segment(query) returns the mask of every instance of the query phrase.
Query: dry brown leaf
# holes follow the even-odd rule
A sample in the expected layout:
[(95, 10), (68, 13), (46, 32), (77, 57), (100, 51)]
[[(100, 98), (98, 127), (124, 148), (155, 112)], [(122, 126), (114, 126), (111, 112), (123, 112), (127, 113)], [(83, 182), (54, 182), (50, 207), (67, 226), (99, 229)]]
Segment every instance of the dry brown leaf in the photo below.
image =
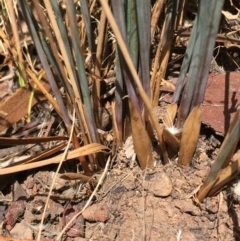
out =
[[(2, 132), (3, 131), (17, 122), (27, 114), (28, 105), (30, 96), (30, 90), (26, 88), (20, 88), (10, 97), (3, 103), (0, 103), (0, 132)], [(39, 101), (45, 100), (46, 98), (45, 96), (38, 91), (36, 91), (33, 100), (32, 105), (36, 104)], [(42, 81), (42, 82), (46, 90), (50, 92), (50, 86), (47, 81), (43, 80)]]
[(229, 182), (233, 179), (239, 174), (240, 170), (240, 159), (236, 161), (231, 165), (221, 170), (220, 170), (215, 179), (206, 185), (203, 185), (200, 189), (196, 198), (199, 203), (201, 203), (206, 196), (212, 196), (219, 192), (223, 186)]
[(129, 104), (131, 123), (133, 140), (134, 148), (138, 158), (140, 165), (141, 169), (144, 169), (151, 166), (153, 164), (152, 153), (152, 147), (151, 142), (143, 124), (141, 117), (138, 112), (136, 108), (130, 99), (129, 100)]
[(13, 227), (14, 225), (17, 221), (20, 216), (23, 215), (23, 214), (25, 210), (25, 205), (23, 200), (19, 200), (17, 201), (12, 203), (9, 207), (5, 215), (6, 223), (6, 228), (9, 232)]
[(220, 171), (217, 176), (215, 180), (217, 180), (217, 182), (215, 182), (213, 186), (207, 195), (208, 196), (212, 196), (216, 194), (223, 186), (232, 180), (239, 174), (240, 170), (240, 159), (236, 161), (231, 165), (221, 170)]
[(193, 109), (185, 122), (183, 127), (182, 136), (180, 144), (179, 163), (181, 165), (186, 165), (191, 162), (191, 160), (195, 151), (199, 135), (201, 124), (201, 122), (202, 104), (200, 104), (193, 108)]
[[(216, 174), (213, 175), (211, 172), (207, 176), (211, 178), (210, 180), (212, 181), (207, 181), (207, 179), (199, 191), (197, 197), (200, 202), (202, 202), (204, 198), (208, 195), (212, 195), (215, 193), (224, 185), (231, 179), (231, 176), (234, 177), (239, 173), (239, 167), (238, 163), (234, 162), (231, 166), (228, 166), (229, 163), (236, 148), (237, 142), (238, 144), (238, 138), (236, 141), (232, 146), (223, 163), (218, 163), (219, 159), (220, 158), (222, 153), (226, 153), (226, 147), (229, 143), (230, 133), (232, 132), (233, 128), (237, 123), (235, 122), (239, 121), (240, 115), (240, 110), (238, 110), (234, 117), (233, 121), (232, 121), (227, 134), (221, 147), (219, 151), (219, 153), (216, 159), (214, 165), (215, 165), (214, 169)], [(217, 167), (215, 164), (219, 165)], [(239, 132), (238, 135), (239, 137)]]
[[(8, 174), (22, 171), (40, 167), (52, 164), (55, 164), (60, 162), (62, 157), (61, 155), (55, 157), (44, 160), (34, 163), (32, 163), (21, 165), (0, 169), (0, 175), (4, 175)], [(82, 156), (93, 154), (98, 152), (111, 151), (105, 146), (100, 144), (94, 143), (84, 146), (69, 152), (68, 153), (65, 160), (64, 161)]]
[(163, 122), (166, 127), (170, 127), (174, 125), (173, 124), (177, 111), (178, 106), (177, 105), (176, 103), (170, 103), (172, 104), (168, 105), (164, 118), (163, 117)]

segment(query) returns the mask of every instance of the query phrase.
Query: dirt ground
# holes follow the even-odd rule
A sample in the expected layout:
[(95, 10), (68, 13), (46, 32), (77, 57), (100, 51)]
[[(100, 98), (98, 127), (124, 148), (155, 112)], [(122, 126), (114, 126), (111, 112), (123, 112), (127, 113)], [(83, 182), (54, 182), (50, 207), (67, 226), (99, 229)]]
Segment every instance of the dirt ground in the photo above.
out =
[(159, 240), (163, 241), (172, 240), (239, 240), (239, 204), (237, 200), (234, 196), (230, 186), (223, 191), (217, 196), (208, 198), (200, 205), (194, 202), (194, 195), (197, 191), (209, 169), (211, 160), (206, 153), (213, 157), (215, 154), (217, 139), (212, 136), (207, 142), (202, 135), (202, 139), (199, 142), (199, 150), (196, 155), (192, 166), (184, 168), (180, 167), (173, 161), (163, 167), (156, 159), (156, 167), (143, 172), (136, 166), (130, 170), (123, 165), (121, 161), (110, 172), (103, 187), (97, 199), (96, 205), (101, 209), (109, 213), (108, 220), (104, 223), (94, 223), (86, 222), (86, 236), (87, 240), (137, 240)]
[[(205, 128), (198, 143), (198, 147), (191, 166), (183, 168), (177, 165), (176, 160), (171, 161), (165, 165), (161, 164), (158, 154), (154, 151), (155, 167), (142, 172), (131, 154), (131, 139), (123, 149), (118, 151), (117, 157), (113, 159), (104, 181), (96, 193), (91, 203), (63, 235), (62, 240), (99, 240), (103, 241), (118, 240), (125, 241), (136, 240), (187, 241), (202, 240), (200, 241), (240, 240), (239, 219), (239, 200), (232, 190), (238, 181), (235, 180), (216, 196), (205, 199), (201, 205), (195, 201), (194, 195), (198, 190), (208, 171), (216, 155), (221, 142), (221, 138), (211, 133), (211, 130)], [(6, 186), (1, 193), (0, 208), (0, 218), (2, 225), (1, 229), (4, 235), (19, 239), (35, 239), (38, 229), (49, 188), (56, 167), (52, 166), (35, 172), (23, 172), (14, 177), (11, 183)], [(46, 213), (41, 237), (53, 241), (69, 220), (84, 207), (94, 189), (89, 183), (85, 184), (79, 181), (65, 180), (59, 174)], [(63, 165), (61, 173), (77, 166), (76, 161), (71, 161)], [(97, 181), (100, 177), (101, 173), (94, 176)]]

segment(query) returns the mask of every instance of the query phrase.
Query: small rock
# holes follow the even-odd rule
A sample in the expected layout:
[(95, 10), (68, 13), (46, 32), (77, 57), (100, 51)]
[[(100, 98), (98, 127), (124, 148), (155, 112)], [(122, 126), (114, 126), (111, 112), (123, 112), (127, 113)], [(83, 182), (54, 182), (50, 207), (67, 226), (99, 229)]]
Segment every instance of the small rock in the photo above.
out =
[(154, 176), (149, 182), (149, 191), (153, 192), (154, 195), (158, 197), (167, 197), (171, 194), (172, 190), (172, 183), (170, 179), (165, 172), (161, 172), (159, 173), (154, 174)]
[(23, 221), (20, 221), (22, 222), (16, 224), (10, 232), (12, 238), (25, 239), (30, 239), (28, 240), (32, 239), (32, 231), (30, 227), (26, 225), (27, 224)]
[(173, 203), (173, 205), (181, 210), (181, 212), (186, 213), (188, 213), (194, 216), (196, 216), (200, 215), (201, 212), (199, 208), (194, 205), (191, 200), (174, 200)]
[(27, 189), (32, 189), (34, 187), (35, 181), (34, 183), (34, 178), (29, 176), (28, 176), (26, 180), (25, 179), (24, 183)]
[[(67, 236), (72, 237), (70, 238), (80, 237), (84, 237), (84, 219), (82, 215), (79, 215), (78, 217), (74, 219), (71, 226), (68, 228), (67, 232)], [(79, 210), (77, 206), (73, 206), (73, 208), (70, 204), (64, 211), (63, 216), (63, 221), (64, 225), (70, 221), (75, 215), (79, 213), (80, 210)]]
[(233, 156), (232, 158), (233, 162), (238, 160), (240, 157), (240, 150), (238, 150)]
[(87, 208), (83, 211), (82, 215), (85, 219), (89, 221), (102, 222), (106, 222), (110, 217), (110, 212), (108, 207), (106, 206), (108, 205), (100, 204), (95, 204)]
[(240, 196), (240, 182), (239, 180), (237, 184), (234, 188), (234, 194), (237, 194), (235, 195)]
[(187, 240), (196, 241), (196, 239), (194, 235), (189, 231), (187, 230), (185, 230), (180, 233), (178, 233), (178, 236), (181, 238), (178, 240)]
[(206, 170), (210, 168), (205, 168), (207, 169), (204, 169), (196, 171), (196, 173), (195, 174), (200, 177), (201, 177), (202, 181), (203, 180), (207, 177), (206, 176), (209, 172), (210, 171)]
[(13, 202), (9, 207), (5, 215), (6, 223), (6, 229), (9, 231), (13, 228), (19, 217), (24, 213), (25, 209), (25, 205), (24, 201), (20, 200), (19, 201)]
[[(216, 214), (206, 214), (206, 216), (210, 222), (214, 222), (215, 221), (217, 217), (216, 218)], [(208, 227), (210, 228), (210, 224)]]
[(125, 179), (122, 183), (127, 190), (132, 190), (136, 189), (136, 182), (135, 177), (130, 175), (127, 179)]
[(199, 157), (200, 164), (201, 163), (208, 161), (209, 158), (205, 152), (201, 152), (200, 156)]
[(218, 206), (218, 199), (215, 197), (207, 197), (205, 203), (205, 207), (207, 211), (214, 214), (218, 212), (219, 207)]
[(227, 232), (227, 227), (225, 223), (220, 223), (218, 229), (219, 234), (226, 234)]

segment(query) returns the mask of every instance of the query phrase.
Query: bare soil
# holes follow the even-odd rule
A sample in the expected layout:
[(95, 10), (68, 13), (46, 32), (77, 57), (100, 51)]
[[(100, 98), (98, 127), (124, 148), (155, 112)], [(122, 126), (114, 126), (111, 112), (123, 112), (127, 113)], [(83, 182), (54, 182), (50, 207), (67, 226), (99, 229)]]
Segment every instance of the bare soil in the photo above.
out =
[[(154, 151), (155, 167), (142, 171), (136, 161), (132, 160), (133, 156), (129, 155), (129, 149), (118, 150), (118, 156), (112, 162), (104, 181), (98, 190), (91, 204), (76, 220), (63, 236), (61, 240), (117, 240), (126, 241), (135, 240), (188, 241), (199, 240), (203, 241), (240, 240), (239, 219), (239, 200), (233, 193), (233, 188), (236, 184), (236, 180), (216, 196), (207, 198), (200, 204), (196, 202), (195, 195), (203, 181), (215, 157), (221, 142), (215, 134), (207, 135), (211, 130), (205, 129), (206, 134), (202, 133), (192, 165), (184, 168), (177, 165), (176, 160), (171, 161), (165, 165), (161, 164), (158, 154)], [(2, 225), (2, 231), (5, 236), (21, 239), (35, 239), (38, 229), (49, 188), (56, 167), (52, 166), (35, 172), (23, 172), (17, 175), (2, 191), (0, 203), (0, 218)], [(48, 240), (53, 240), (60, 232), (73, 215), (80, 211), (86, 203), (94, 188), (88, 183), (83, 184), (79, 181), (65, 180), (59, 174), (50, 200), (45, 218), (42, 237)], [(61, 172), (77, 167), (76, 161), (71, 161), (63, 165)], [(99, 179), (102, 174), (95, 174), (95, 180)]]

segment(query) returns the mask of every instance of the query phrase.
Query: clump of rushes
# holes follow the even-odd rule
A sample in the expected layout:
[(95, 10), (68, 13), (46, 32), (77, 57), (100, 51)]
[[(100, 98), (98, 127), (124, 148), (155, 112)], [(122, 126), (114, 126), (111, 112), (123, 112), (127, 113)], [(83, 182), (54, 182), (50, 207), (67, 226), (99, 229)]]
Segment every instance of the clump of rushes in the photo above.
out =
[[(79, 147), (79, 140), (75, 137), (81, 132), (82, 144), (101, 143), (97, 129), (100, 128), (99, 111), (101, 104), (100, 80), (104, 78), (114, 63), (116, 67), (116, 84), (115, 97), (113, 103), (113, 125), (116, 141), (116, 145), (121, 146), (123, 142), (128, 136), (132, 134), (135, 151), (141, 168), (145, 169), (153, 165), (152, 150), (152, 141), (153, 131), (156, 130), (162, 162), (168, 162), (169, 158), (179, 153), (178, 163), (185, 166), (191, 162), (199, 136), (201, 121), (202, 104), (204, 97), (212, 55), (224, 1), (220, 0), (216, 1), (200, 0), (191, 35), (173, 97), (173, 102), (169, 105), (164, 120), (165, 128), (161, 128), (155, 115), (153, 108), (158, 105), (160, 83), (165, 76), (172, 45), (177, 39), (173, 32), (183, 25), (184, 13), (188, 1), (167, 1), (125, 0), (98, 1), (64, 1), (64, 11), (55, 0), (39, 2), (35, 0), (32, 1), (38, 17), (38, 23), (30, 10), (26, 0), (18, 2), (33, 39), (44, 70), (50, 83), (56, 100), (49, 98), (57, 112), (61, 115), (68, 130), (70, 130), (71, 121), (67, 113), (67, 109), (55, 81), (56, 77), (60, 80), (67, 93), (67, 105), (71, 108), (75, 108), (80, 128), (76, 126), (73, 138), (74, 147)], [(198, 197), (201, 202), (206, 195), (212, 195), (233, 176), (229, 171), (229, 162), (239, 138), (239, 112), (237, 112), (216, 161), (205, 183), (199, 192)], [(160, 41), (157, 46), (155, 58), (151, 61), (150, 50), (157, 24), (161, 16), (165, 17), (161, 28)], [(92, 169), (104, 167), (106, 158), (101, 154), (88, 156)], [(86, 175), (92, 175), (83, 156), (79, 158)], [(87, 76), (91, 76), (93, 81), (92, 95), (90, 95)], [(85, 64), (86, 48), (91, 59)], [(238, 161), (230, 166), (237, 172), (238, 168)], [(34, 72), (27, 68), (26, 73), (32, 76)], [(82, 12), (80, 21), (76, 9)], [(109, 48), (113, 52), (109, 56)], [(100, 19), (97, 24), (94, 19)], [(151, 80), (150, 71), (152, 65)]]

